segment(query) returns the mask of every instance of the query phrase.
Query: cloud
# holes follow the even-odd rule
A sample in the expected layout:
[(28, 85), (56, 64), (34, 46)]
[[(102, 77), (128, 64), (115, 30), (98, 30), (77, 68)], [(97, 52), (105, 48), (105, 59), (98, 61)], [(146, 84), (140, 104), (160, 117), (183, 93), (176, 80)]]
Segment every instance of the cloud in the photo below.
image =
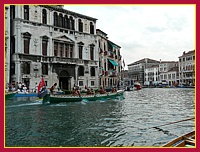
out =
[(195, 5), (121, 5), (78, 5), (73, 5), (73, 8), (70, 4), (70, 6), (65, 8), (79, 13), (93, 17), (98, 19), (96, 25), (96, 27), (108, 34), (108, 38), (115, 43), (122, 47), (121, 49), (121, 53), (127, 64), (132, 63), (143, 58), (148, 57), (157, 60), (166, 60), (170, 61), (174, 60), (178, 60), (178, 57), (181, 56), (183, 51), (189, 51), (194, 49), (195, 39)]

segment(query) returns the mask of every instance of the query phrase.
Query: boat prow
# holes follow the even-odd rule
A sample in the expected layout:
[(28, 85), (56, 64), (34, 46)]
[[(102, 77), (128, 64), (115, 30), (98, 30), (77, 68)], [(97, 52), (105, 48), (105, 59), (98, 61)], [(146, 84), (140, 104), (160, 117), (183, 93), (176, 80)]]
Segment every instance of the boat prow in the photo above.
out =
[(194, 147), (195, 145), (195, 131), (191, 131), (193, 132), (190, 132), (175, 139), (164, 145), (163, 147)]

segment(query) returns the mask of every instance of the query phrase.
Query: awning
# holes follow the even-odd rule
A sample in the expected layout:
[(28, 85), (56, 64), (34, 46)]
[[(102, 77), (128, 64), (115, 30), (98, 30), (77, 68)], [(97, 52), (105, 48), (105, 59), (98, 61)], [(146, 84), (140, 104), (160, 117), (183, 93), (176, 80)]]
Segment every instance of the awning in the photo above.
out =
[(117, 49), (118, 47), (112, 43), (110, 41), (109, 43), (112, 47)]
[(118, 66), (118, 62), (117, 64), (114, 60), (108, 59), (113, 65), (114, 66)]

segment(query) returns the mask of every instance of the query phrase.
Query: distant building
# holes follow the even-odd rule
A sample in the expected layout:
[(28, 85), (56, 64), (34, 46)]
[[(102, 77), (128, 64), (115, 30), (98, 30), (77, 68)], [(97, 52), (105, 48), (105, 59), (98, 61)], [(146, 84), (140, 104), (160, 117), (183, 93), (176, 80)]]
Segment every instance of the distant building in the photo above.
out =
[(174, 61), (160, 61), (159, 68), (159, 79), (160, 83), (164, 83), (170, 86), (175, 85), (178, 81), (178, 62)]
[(144, 85), (150, 86), (154, 86), (159, 84), (159, 66), (157, 62), (157, 65), (148, 66), (143, 70), (145, 70), (144, 74), (144, 78), (145, 82), (144, 80)]
[(191, 50), (193, 51), (184, 52), (186, 51), (183, 52), (182, 56), (179, 57), (179, 74), (180, 84), (183, 85), (195, 85), (195, 50)]
[(145, 58), (143, 59), (142, 59), (133, 63), (129, 64), (128, 67), (129, 74), (130, 78), (134, 81), (137, 80), (141, 83), (139, 84), (144, 84), (145, 80), (145, 78), (144, 73), (146, 68), (151, 66), (159, 64), (159, 61), (153, 60), (154, 59)]

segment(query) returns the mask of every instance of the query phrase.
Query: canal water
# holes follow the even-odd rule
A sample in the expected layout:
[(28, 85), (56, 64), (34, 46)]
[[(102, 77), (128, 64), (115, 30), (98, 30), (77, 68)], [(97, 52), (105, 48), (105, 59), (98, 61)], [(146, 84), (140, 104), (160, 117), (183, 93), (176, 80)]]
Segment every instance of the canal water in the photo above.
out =
[(117, 99), (105, 101), (88, 101), (52, 104), (42, 104), (42, 102), (36, 98), (16, 98), (5, 101), (5, 147), (61, 147), (111, 147), (116, 146), (135, 147), (156, 147), (161, 146), (167, 142), (183, 134), (191, 131), (195, 129), (195, 125), (194, 120), (184, 121), (168, 125), (163, 124), (166, 124), (194, 117), (195, 113), (195, 90), (187, 88), (145, 88), (141, 90), (125, 92), (124, 95), (125, 99)]

